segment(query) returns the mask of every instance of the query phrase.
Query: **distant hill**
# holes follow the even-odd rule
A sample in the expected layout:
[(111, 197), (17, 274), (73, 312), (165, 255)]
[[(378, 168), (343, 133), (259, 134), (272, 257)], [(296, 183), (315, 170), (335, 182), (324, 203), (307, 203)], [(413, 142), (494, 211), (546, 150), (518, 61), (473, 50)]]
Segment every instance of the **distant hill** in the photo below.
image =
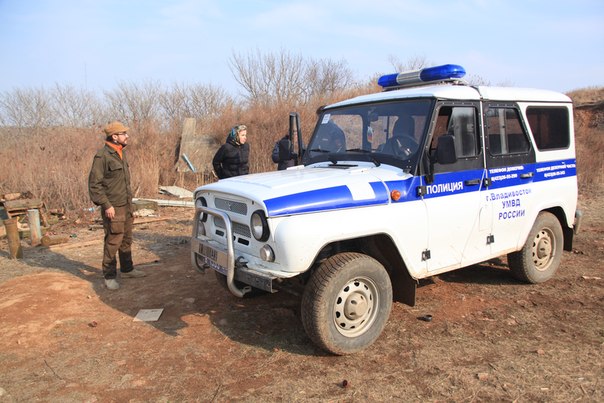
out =
[(587, 104), (596, 104), (604, 102), (604, 87), (589, 87), (581, 89), (574, 90), (565, 94), (573, 100), (575, 107), (580, 107)]
[(574, 108), (574, 120), (576, 144), (577, 169), (580, 197), (591, 199), (600, 195), (604, 194), (604, 163), (602, 157), (604, 153), (604, 87), (591, 87), (573, 91), (566, 94), (573, 100)]

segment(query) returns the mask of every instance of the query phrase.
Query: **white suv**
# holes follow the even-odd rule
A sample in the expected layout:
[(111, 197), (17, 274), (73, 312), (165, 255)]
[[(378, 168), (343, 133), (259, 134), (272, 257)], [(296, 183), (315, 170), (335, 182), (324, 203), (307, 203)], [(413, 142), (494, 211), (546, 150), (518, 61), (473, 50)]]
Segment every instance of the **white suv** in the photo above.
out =
[(446, 65), (380, 77), (384, 92), (358, 97), (320, 108), (318, 121), (308, 147), (302, 143), (297, 114), (290, 115), (290, 133), (298, 133), (296, 150), (300, 156), (299, 165), (288, 169), (236, 177), (199, 187), (195, 192), (196, 209), (192, 240), (192, 265), (203, 271), (209, 267), (233, 294), (240, 297), (261, 290), (272, 292), (294, 286), (303, 287), (301, 315), (306, 334), (320, 347), (335, 354), (352, 354), (372, 344), (384, 329), (394, 299), (413, 306), (417, 280), (506, 255), (513, 275), (524, 282), (537, 283), (550, 279), (559, 267), (563, 249), (571, 251), (573, 234), (578, 228), (576, 167), (572, 102), (567, 96), (555, 92), (531, 89), (470, 86), (460, 80), (466, 72), (460, 65)]

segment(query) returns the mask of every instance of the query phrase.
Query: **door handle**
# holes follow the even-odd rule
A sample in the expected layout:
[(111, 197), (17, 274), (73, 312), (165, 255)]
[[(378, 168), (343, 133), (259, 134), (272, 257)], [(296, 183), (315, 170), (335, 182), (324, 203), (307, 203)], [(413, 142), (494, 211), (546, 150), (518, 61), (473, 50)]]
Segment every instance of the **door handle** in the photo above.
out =
[(533, 172), (530, 172), (526, 173), (520, 174), (520, 178), (526, 179), (534, 177), (533, 176)]
[(473, 180), (468, 180), (464, 181), (464, 185), (468, 186), (472, 186), (479, 185), (481, 181), (480, 179), (471, 179)]

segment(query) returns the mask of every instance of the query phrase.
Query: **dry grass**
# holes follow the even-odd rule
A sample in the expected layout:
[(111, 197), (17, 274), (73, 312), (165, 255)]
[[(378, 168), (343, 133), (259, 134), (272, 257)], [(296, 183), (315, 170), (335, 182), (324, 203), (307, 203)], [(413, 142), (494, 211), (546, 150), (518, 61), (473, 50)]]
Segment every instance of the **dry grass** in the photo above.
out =
[(602, 102), (604, 101), (604, 87), (599, 87), (594, 86), (581, 89), (574, 90), (566, 94), (573, 100), (575, 107), (587, 104)]
[[(581, 105), (575, 107), (575, 127), (576, 143), (577, 165), (579, 189), (582, 198), (590, 198), (599, 194), (604, 191), (604, 160), (601, 158), (604, 153), (604, 91), (597, 92), (603, 97), (598, 100), (592, 101), (590, 103)], [(587, 98), (579, 96), (578, 99), (587, 99)], [(579, 103), (573, 98), (574, 104)]]
[(30, 131), (15, 129), (2, 136), (3, 146), (0, 150), (0, 159), (3, 163), (3, 174), (0, 180), (0, 193), (21, 192), (29, 191), (36, 197), (44, 200), (49, 207), (56, 208), (75, 209), (88, 204), (87, 181), (88, 173), (97, 144), (93, 129), (59, 129), (51, 129)]

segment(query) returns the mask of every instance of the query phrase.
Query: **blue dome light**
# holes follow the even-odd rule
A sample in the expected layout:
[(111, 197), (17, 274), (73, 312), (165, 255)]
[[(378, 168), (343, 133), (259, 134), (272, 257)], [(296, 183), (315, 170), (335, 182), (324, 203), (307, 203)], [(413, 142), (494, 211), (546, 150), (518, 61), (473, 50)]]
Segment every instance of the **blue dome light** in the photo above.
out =
[(462, 66), (453, 64), (447, 64), (445, 65), (437, 66), (410, 71), (381, 76), (378, 80), (378, 85), (384, 88), (415, 85), (454, 79), (459, 79), (465, 76), (466, 72)]

